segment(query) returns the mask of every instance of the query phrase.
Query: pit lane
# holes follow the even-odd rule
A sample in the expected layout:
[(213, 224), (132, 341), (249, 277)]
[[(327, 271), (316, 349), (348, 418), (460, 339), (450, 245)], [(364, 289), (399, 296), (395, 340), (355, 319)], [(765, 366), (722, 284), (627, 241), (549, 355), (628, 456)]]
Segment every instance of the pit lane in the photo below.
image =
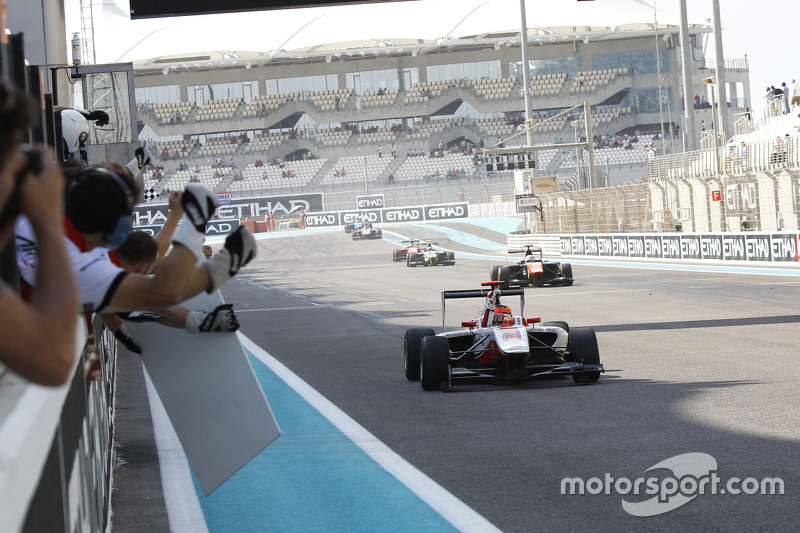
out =
[[(787, 530), (800, 513), (795, 503), (800, 469), (796, 459), (800, 434), (796, 421), (800, 396), (796, 386), (799, 277), (727, 273), (624, 269), (573, 262), (575, 286), (528, 289), (525, 315), (566, 321), (572, 326), (593, 326), (597, 332), (602, 362), (609, 371), (595, 385), (577, 386), (568, 378), (542, 380), (519, 385), (467, 385), (448, 393), (426, 393), (402, 376), (403, 332), (410, 326), (441, 326), (440, 293), (446, 289), (473, 288), (486, 279), (493, 261), (462, 259), (458, 253), (477, 250), (443, 234), (432, 237), (456, 252), (456, 266), (413, 269), (391, 261), (390, 239), (354, 242), (342, 230), (259, 240), (259, 257), (222, 290), (227, 301), (234, 301), (244, 334), (401, 456), (503, 531)], [(643, 477), (648, 468), (672, 456), (700, 451), (716, 458), (720, 477), (783, 478), (786, 495), (701, 495), (674, 511), (640, 519), (623, 511), (620, 494), (561, 495), (562, 478)], [(408, 225), (383, 230), (425, 239), (434, 233), (411, 234)], [(492, 241), (492, 230), (461, 229)], [(448, 308), (449, 324), (469, 318)], [(649, 497), (628, 495), (625, 499), (641, 501)]]

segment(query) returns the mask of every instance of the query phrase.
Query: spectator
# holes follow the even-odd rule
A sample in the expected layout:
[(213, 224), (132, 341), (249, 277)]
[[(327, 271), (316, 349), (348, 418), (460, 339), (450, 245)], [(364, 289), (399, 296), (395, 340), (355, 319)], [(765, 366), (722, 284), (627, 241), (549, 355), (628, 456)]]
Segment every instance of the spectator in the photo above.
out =
[(784, 114), (788, 114), (791, 112), (790, 107), (790, 95), (789, 90), (785, 82), (782, 82), (781, 87), (781, 91), (782, 91), (785, 110)]
[[(5, 282), (0, 281), (0, 318), (3, 324), (2, 344), (0, 344), (0, 361), (23, 378), (40, 385), (55, 386), (64, 384), (71, 376), (76, 357), (76, 335), (78, 315), (78, 293), (75, 279), (71, 272), (67, 250), (61, 231), (60, 216), (64, 185), (64, 178), (49, 150), (36, 148), (34, 158), (27, 158), (20, 148), (20, 143), (30, 123), (34, 108), (23, 94), (0, 82), (0, 211), (0, 247), (4, 247), (8, 242), (17, 213), (27, 216), (32, 233), (40, 244), (41, 255), (38, 268), (33, 275), (39, 289), (34, 297), (25, 303)], [(41, 162), (40, 169), (27, 163), (37, 157)]]
[(792, 79), (792, 92), (791, 105), (793, 109), (796, 106), (800, 106), (800, 84), (794, 79)]

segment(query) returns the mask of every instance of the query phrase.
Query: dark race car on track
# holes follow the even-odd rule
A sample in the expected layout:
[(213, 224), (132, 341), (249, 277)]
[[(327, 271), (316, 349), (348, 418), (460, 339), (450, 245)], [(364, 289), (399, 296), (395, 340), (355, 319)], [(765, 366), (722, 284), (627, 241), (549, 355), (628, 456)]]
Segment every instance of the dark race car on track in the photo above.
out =
[[(605, 370), (600, 362), (599, 350), (594, 330), (588, 327), (570, 328), (565, 321), (541, 322), (540, 318), (526, 318), (512, 315), (510, 309), (500, 302), (501, 296), (520, 296), (520, 313), (524, 313), (524, 289), (520, 287), (503, 288), (496, 282), (486, 282), (480, 289), (446, 291), (442, 292), (443, 331), (437, 335), (431, 328), (413, 328), (406, 331), (404, 339), (404, 354), (405, 376), (410, 381), (420, 381), (423, 390), (449, 390), (459, 381), (491, 380), (505, 382), (520, 382), (543, 376), (570, 375), (576, 383), (596, 382)], [(445, 301), (458, 298), (481, 298), (485, 301), (480, 315), (461, 324), (463, 329), (447, 330), (445, 319)]]
[(365, 222), (359, 225), (350, 232), (353, 240), (374, 239), (382, 239), (382, 230), (378, 228), (374, 228), (371, 222)]
[(409, 251), (406, 255), (406, 262), (408, 267), (427, 266), (451, 266), (455, 264), (455, 257), (454, 252), (441, 249), (437, 244), (429, 241), (423, 246), (419, 246), (416, 251)]
[(524, 259), (513, 264), (493, 266), (490, 271), (490, 280), (499, 282), (501, 286), (517, 285), (522, 286), (542, 286), (546, 284), (571, 286), (574, 281), (571, 265), (567, 263), (548, 261), (542, 260), (542, 249), (526, 246), (525, 249), (508, 250), (507, 254), (524, 254)]
[(408, 253), (416, 253), (421, 245), (421, 241), (417, 239), (410, 239), (401, 241), (401, 247), (392, 251), (392, 260), (395, 262), (406, 261), (406, 257)]

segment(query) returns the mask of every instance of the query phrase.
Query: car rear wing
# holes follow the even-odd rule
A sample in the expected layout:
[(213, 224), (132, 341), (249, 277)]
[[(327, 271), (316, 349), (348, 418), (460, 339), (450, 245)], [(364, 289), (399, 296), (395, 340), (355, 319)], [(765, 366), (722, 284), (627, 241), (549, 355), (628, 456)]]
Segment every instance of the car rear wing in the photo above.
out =
[(497, 291), (500, 296), (520, 296), (520, 315), (524, 317), (524, 289), (521, 287), (511, 287), (501, 288), (494, 282), (491, 286), (483, 287), (479, 289), (455, 290), (442, 292), (442, 332), (446, 331), (446, 300), (451, 299), (476, 298), (485, 298), (493, 291)]
[[(507, 254), (522, 254), (526, 253), (528, 250), (527, 248), (525, 249), (511, 249), (507, 250)], [(542, 248), (530, 248), (531, 253), (542, 253)]]
[(537, 248), (527, 247), (523, 249), (508, 249), (506, 253), (506, 259), (508, 263), (509, 255), (516, 254), (514, 255), (524, 254), (527, 256), (530, 251), (531, 255), (537, 256), (538, 253), (538, 258), (540, 261), (543, 257), (543, 252), (542, 248)]

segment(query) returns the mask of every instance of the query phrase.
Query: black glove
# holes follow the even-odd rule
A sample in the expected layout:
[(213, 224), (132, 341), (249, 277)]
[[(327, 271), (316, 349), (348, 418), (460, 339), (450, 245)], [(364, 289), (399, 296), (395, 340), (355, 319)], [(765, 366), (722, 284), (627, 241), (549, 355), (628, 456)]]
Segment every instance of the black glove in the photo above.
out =
[(94, 110), (84, 116), (89, 120), (94, 120), (96, 126), (106, 126), (109, 122), (109, 116), (106, 112), (99, 110)]
[(234, 304), (223, 304), (218, 306), (210, 312), (207, 312), (202, 310), (190, 311), (186, 319), (185, 328), (187, 332), (197, 334), (197, 333), (214, 332), (232, 333), (239, 329), (239, 323), (232, 308)]
[(191, 183), (186, 186), (184, 193), (181, 195), (181, 204), (184, 210), (184, 214), (192, 224), (198, 232), (204, 235), (207, 222), (213, 216), (218, 203), (215, 194), (199, 184)]
[(139, 354), (143, 353), (142, 352), (141, 348), (134, 342), (129, 333), (121, 327), (114, 331), (114, 335), (117, 340), (121, 343), (130, 351)]
[(135, 151), (135, 155), (137, 163), (139, 169), (143, 169), (147, 165), (149, 165), (152, 159), (152, 155), (148, 148), (144, 147), (138, 147)]
[(227, 237), (224, 248), (219, 252), (204, 262), (208, 270), (211, 283), (206, 290), (210, 295), (231, 278), (237, 274), (239, 270), (256, 256), (256, 242), (253, 236), (246, 227), (240, 226)]

